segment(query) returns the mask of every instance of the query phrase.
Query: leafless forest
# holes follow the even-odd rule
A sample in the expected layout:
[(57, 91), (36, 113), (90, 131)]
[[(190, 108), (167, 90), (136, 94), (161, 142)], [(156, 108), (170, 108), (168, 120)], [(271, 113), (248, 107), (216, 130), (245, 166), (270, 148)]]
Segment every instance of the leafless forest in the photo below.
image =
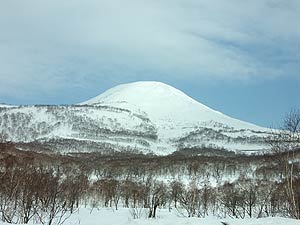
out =
[[(210, 214), (221, 216), (228, 216), (237, 218), (270, 216), (277, 215), (299, 217), (300, 201), (300, 180), (298, 174), (299, 168), (294, 165), (292, 183), (293, 193), (295, 202), (291, 201), (286, 183), (285, 165), (281, 165), (278, 159), (286, 157), (286, 153), (278, 155), (252, 156), (233, 156), (229, 157), (219, 156), (195, 156), (175, 155), (163, 157), (135, 155), (104, 156), (95, 154), (90, 154), (78, 156), (61, 156), (16, 150), (12, 144), (1, 144), (0, 207), (2, 221), (13, 223), (26, 223), (33, 219), (38, 222), (63, 223), (56, 218), (63, 218), (67, 215), (77, 210), (80, 205), (93, 208), (100, 207), (112, 207), (116, 209), (120, 206), (131, 208), (135, 217), (139, 217), (139, 209), (146, 208), (149, 212), (149, 217), (155, 217), (157, 207), (161, 207), (178, 210), (182, 215), (203, 217)], [(294, 157), (298, 159), (300, 155), (295, 153)], [(235, 181), (229, 183), (230, 178)], [(292, 208), (294, 203), (297, 208)]]
[[(138, 218), (142, 209), (146, 209), (149, 217), (157, 217), (157, 208), (165, 208), (171, 210), (177, 210), (179, 214), (189, 217), (204, 217), (208, 215), (214, 215), (222, 217), (247, 218), (279, 215), (300, 219), (300, 202), (299, 131), (300, 115), (292, 112), (285, 121), (285, 130), (266, 140), (272, 146), (272, 151), (259, 155), (239, 155), (231, 153), (224, 154), (212, 149), (186, 149), (167, 156), (160, 156), (125, 153), (104, 154), (100, 153), (84, 153), (61, 155), (25, 150), (20, 150), (12, 143), (0, 143), (0, 215), (1, 221), (12, 223), (27, 223), (31, 221), (44, 224), (63, 224), (64, 220), (81, 207), (86, 207), (92, 210), (99, 207), (110, 207), (116, 210), (120, 207), (130, 208), (133, 218)], [(200, 150), (215, 154), (197, 154)]]

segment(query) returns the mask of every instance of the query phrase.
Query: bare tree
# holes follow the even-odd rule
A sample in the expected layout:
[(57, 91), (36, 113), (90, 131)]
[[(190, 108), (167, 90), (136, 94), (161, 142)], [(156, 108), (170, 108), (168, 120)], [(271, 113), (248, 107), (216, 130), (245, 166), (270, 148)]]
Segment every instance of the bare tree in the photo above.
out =
[(239, 189), (236, 184), (232, 183), (226, 183), (221, 187), (220, 186), (219, 191), (223, 194), (220, 194), (219, 199), (220, 202), (223, 206), (225, 210), (226, 214), (227, 214), (231, 217), (236, 218), (244, 218), (245, 216), (245, 212), (243, 204), (244, 203), (243, 199), (244, 197)]
[(182, 193), (180, 193), (179, 201), (180, 205), (186, 212), (188, 217), (193, 217), (197, 216), (197, 208), (199, 204), (200, 197), (199, 194), (199, 190), (195, 181), (191, 181), (189, 185), (189, 188), (184, 190)]
[(178, 181), (174, 181), (170, 183), (171, 193), (171, 200), (174, 201), (174, 207), (177, 208), (177, 203), (180, 197), (181, 193), (183, 193), (184, 185), (183, 186), (182, 182)]
[(287, 199), (289, 203), (289, 212), (291, 216), (297, 219), (300, 219), (300, 202), (298, 194), (299, 192), (299, 186), (294, 183), (297, 182), (298, 184), (300, 170), (299, 165), (299, 157), (296, 151), (300, 149), (300, 111), (296, 109), (292, 109), (285, 117), (283, 123), (282, 130), (275, 131), (273, 135), (267, 140), (271, 147), (271, 152), (276, 154), (280, 157), (277, 158), (280, 165), (282, 169), (282, 179), (285, 185), (285, 192)]
[(159, 206), (163, 206), (166, 202), (167, 196), (167, 186), (162, 182), (155, 182), (155, 181), (151, 184), (150, 188), (149, 197), (149, 213), (148, 217), (151, 218), (155, 218), (156, 216), (157, 209)]

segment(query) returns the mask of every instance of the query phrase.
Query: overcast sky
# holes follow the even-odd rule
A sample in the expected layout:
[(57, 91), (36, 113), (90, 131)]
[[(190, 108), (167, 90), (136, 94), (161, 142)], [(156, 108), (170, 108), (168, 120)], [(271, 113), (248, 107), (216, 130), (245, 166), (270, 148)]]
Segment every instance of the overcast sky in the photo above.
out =
[(118, 84), (141, 80), (155, 80), (165, 82), (185, 92), (202, 103), (231, 116), (268, 127), (276, 125), (291, 107), (300, 107), (300, 0), (42, 0), (8, 0), (0, 0), (0, 102), (15, 104), (73, 104), (89, 99)]

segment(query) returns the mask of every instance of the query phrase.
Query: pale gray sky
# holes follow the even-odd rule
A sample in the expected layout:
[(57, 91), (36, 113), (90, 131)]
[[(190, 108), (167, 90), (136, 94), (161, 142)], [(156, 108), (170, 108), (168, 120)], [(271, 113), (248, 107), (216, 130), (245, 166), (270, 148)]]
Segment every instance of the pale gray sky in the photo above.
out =
[[(229, 82), (240, 83), (267, 82), (275, 79), (298, 79), (300, 68), (300, 31), (299, 27), (300, 15), (300, 0), (292, 0), (161, 0), (27, 0), (0, 0), (0, 101), (11, 101), (15, 103), (73, 103), (101, 92), (107, 88), (117, 84), (139, 80), (156, 80), (165, 81), (182, 89), (189, 90), (188, 85), (194, 86), (200, 80), (199, 88), (206, 84)], [(190, 95), (201, 100), (200, 94), (192, 91)]]

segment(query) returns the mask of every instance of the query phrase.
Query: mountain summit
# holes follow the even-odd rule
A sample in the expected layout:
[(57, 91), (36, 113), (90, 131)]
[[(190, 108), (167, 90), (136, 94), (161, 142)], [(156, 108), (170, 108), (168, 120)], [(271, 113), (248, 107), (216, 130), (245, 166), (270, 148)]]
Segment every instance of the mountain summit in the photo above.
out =
[(52, 150), (67, 152), (90, 151), (137, 151), (145, 153), (168, 154), (180, 149), (209, 147), (209, 148), (248, 152), (259, 151), (266, 148), (264, 141), (264, 137), (269, 134), (269, 130), (246, 122), (235, 119), (212, 109), (198, 102), (172, 86), (159, 82), (136, 82), (117, 86), (96, 97), (77, 105), (63, 106), (24, 106), (0, 107), (0, 125), (1, 135), (7, 140), (17, 143), (28, 143), (41, 144)]
[(210, 108), (190, 97), (181, 91), (171, 86), (161, 82), (151, 81), (140, 81), (142, 82), (137, 82), (119, 85), (108, 90), (102, 94), (96, 97), (79, 104), (84, 105), (108, 105), (123, 108), (134, 111), (135, 110), (140, 110), (149, 116), (151, 120), (158, 122), (159, 121), (169, 121), (172, 123), (200, 123), (213, 121), (220, 123), (236, 128), (244, 128), (256, 130), (264, 130), (264, 128), (232, 118)]
[(206, 106), (198, 102), (185, 94), (181, 91), (169, 85), (160, 82), (148, 81), (136, 82), (117, 86), (108, 90), (102, 94), (85, 102), (81, 103), (90, 105), (99, 104), (106, 104), (135, 109), (140, 109), (149, 115), (153, 119), (157, 120), (164, 119), (189, 120), (193, 114), (198, 117), (202, 114), (206, 114), (217, 113)]

